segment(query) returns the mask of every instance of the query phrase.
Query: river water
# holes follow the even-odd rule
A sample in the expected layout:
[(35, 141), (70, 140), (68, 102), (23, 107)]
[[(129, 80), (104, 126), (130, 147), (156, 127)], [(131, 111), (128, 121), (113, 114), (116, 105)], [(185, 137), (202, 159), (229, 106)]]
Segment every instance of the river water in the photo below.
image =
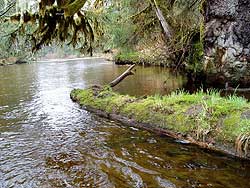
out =
[[(94, 84), (106, 84), (127, 67), (119, 67), (100, 59), (89, 60), (55, 63), (57, 62), (38, 63), (0, 67), (0, 188), (34, 188), (38, 187), (45, 188), (98, 187), (102, 188), (145, 187), (163, 187), (168, 188), (181, 187), (185, 188), (192, 187), (250, 188), (250, 162), (239, 161), (224, 155), (215, 153), (200, 149), (195, 146), (182, 144), (169, 138), (157, 136), (151, 133), (131, 127), (127, 127), (115, 122), (98, 117), (81, 109), (69, 99), (69, 93), (74, 88), (84, 88)], [(180, 76), (176, 77), (163, 68), (145, 68), (139, 67), (136, 71), (136, 75), (127, 79), (116, 89), (123, 94), (140, 95), (159, 93), (167, 93), (180, 87), (186, 80)]]

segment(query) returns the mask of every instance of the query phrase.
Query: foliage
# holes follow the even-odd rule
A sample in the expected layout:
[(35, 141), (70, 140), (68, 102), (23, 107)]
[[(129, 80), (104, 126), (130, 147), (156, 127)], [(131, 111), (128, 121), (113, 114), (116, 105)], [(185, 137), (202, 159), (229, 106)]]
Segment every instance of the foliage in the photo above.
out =
[[(12, 14), (15, 13), (15, 2), (13, 1), (2, 1), (4, 0), (0, 1), (0, 25), (1, 23), (0, 32), (0, 36), (1, 40), (0, 47), (0, 58), (1, 64), (7, 63), (13, 63), (17, 60), (19, 59), (23, 59), (24, 57), (28, 56), (28, 48), (29, 46), (28, 37), (21, 35), (20, 36), (19, 24), (17, 23), (4, 22), (4, 18), (5, 19)], [(26, 29), (27, 35), (30, 28), (30, 27)], [(12, 59), (11, 61), (9, 58), (10, 56)]]
[[(182, 0), (149, 0), (145, 1), (125, 0), (110, 0), (106, 1), (102, 0), (89, 1), (71, 0), (66, 0), (62, 1), (56, 0), (42, 0), (39, 5), (32, 5), (36, 8), (26, 8), (30, 6), (22, 7), (16, 14), (5, 20), (7, 23), (17, 21), (19, 28), (16, 30), (25, 34), (24, 28), (31, 24), (35, 25), (34, 31), (28, 34), (34, 52), (42, 48), (41, 47), (55, 43), (66, 43), (81, 51), (81, 53), (93, 53), (93, 49), (102, 49), (106, 50), (113, 49), (117, 49), (120, 56), (124, 56), (125, 54), (136, 53), (140, 54), (139, 61), (149, 60), (154, 61), (158, 60), (149, 56), (158, 56), (159, 61), (166, 63), (166, 59), (173, 61), (175, 67), (185, 66), (195, 71), (199, 71), (203, 55), (203, 46), (202, 42), (203, 38), (203, 31), (202, 0), (190, 0), (186, 1)], [(163, 33), (162, 27), (156, 12), (156, 8), (159, 8), (171, 30), (171, 38), (167, 38)]]
[[(32, 54), (30, 50), (31, 46), (30, 40), (31, 40), (29, 33), (31, 33), (33, 29), (32, 26), (31, 26), (24, 28), (19, 28), (19, 24), (15, 23), (4, 22), (0, 22), (1, 26), (0, 31), (0, 36), (1, 40), (0, 47), (0, 59), (7, 59), (7, 62), (9, 57), (16, 58), (17, 60), (21, 60), (28, 57), (32, 57)], [(25, 35), (22, 34), (23, 30), (25, 30)]]
[(105, 27), (105, 37), (103, 43), (103, 48), (106, 49), (118, 49), (122, 51), (122, 52), (126, 52), (133, 51), (136, 43), (134, 39), (134, 33), (136, 32), (137, 26), (130, 17), (136, 14), (137, 10), (142, 7), (144, 3), (132, 0), (117, 0), (119, 1), (110, 0), (110, 5), (105, 8), (105, 12), (104, 13), (106, 18)]
[(163, 12), (166, 19), (173, 31), (172, 38), (166, 41), (167, 49), (167, 53), (170, 58), (176, 63), (177, 68), (181, 66), (185, 61), (192, 65), (196, 66), (197, 62), (200, 64), (203, 56), (203, 46), (202, 42), (203, 40), (202, 33), (203, 17), (201, 9), (202, 1), (198, 0), (189, 0), (185, 1), (181, 0), (168, 1), (158, 0), (158, 3)]
[[(169, 65), (166, 59), (173, 61), (172, 65), (178, 68), (182, 66), (186, 66), (190, 69), (198, 71), (200, 65), (203, 57), (203, 24), (202, 5), (202, 1), (198, 0), (190, 0), (186, 1), (180, 0), (169, 0), (165, 1), (161, 0), (153, 1), (146, 1), (140, 2), (132, 0), (126, 0), (119, 4), (120, 6), (116, 7), (115, 1), (110, 1), (114, 3), (114, 5), (109, 7), (109, 11), (106, 12), (110, 22), (107, 26), (107, 30), (106, 35), (108, 47), (105, 48), (117, 48), (119, 52), (116, 60), (121, 59), (120, 56), (124, 57), (126, 55), (134, 52), (140, 54), (139, 61), (143, 61), (149, 59), (155, 61), (164, 61)], [(155, 9), (155, 3), (162, 12), (171, 30), (172, 35), (170, 39), (165, 36)], [(155, 55), (161, 58), (148, 58), (149, 56), (153, 56)], [(130, 57), (124, 61), (129, 61)], [(183, 63), (188, 61), (188, 64)]]
[[(42, 46), (51, 44), (56, 41), (63, 43), (65, 42), (74, 47), (79, 49), (80, 51), (92, 54), (93, 48), (93, 43), (96, 35), (97, 35), (103, 32), (97, 31), (99, 29), (96, 14), (100, 15), (101, 14), (98, 10), (99, 0), (97, 0), (92, 4), (88, 4), (88, 1), (81, 1), (77, 0), (73, 1), (67, 1), (43, 0), (35, 7), (39, 7), (36, 11), (34, 8), (31, 12), (30, 10), (21, 8), (16, 14), (9, 17), (10, 18), (5, 18), (5, 22), (16, 22), (20, 24), (18, 30), (23, 32), (24, 35), (26, 32), (20, 28), (25, 28), (31, 24), (36, 26), (36, 29), (29, 35), (31, 35), (33, 51), (39, 50)], [(93, 30), (96, 29), (96, 32)]]

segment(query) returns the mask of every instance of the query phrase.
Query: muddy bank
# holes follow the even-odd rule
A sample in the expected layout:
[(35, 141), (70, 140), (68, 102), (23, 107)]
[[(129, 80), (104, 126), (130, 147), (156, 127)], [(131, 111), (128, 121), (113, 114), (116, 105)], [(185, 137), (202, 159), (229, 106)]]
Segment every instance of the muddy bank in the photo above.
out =
[(250, 139), (250, 106), (248, 102), (242, 98), (236, 97), (224, 98), (220, 97), (218, 93), (211, 92), (207, 94), (200, 92), (196, 94), (174, 93), (168, 96), (150, 96), (142, 98), (138, 98), (114, 93), (110, 88), (100, 89), (100, 87), (92, 87), (94, 88), (84, 90), (76, 89), (71, 92), (71, 98), (87, 110), (107, 118), (148, 130), (164, 135), (172, 137), (183, 141), (183, 142), (195, 144), (208, 149), (219, 151), (242, 158), (250, 159), (250, 151), (248, 146)]

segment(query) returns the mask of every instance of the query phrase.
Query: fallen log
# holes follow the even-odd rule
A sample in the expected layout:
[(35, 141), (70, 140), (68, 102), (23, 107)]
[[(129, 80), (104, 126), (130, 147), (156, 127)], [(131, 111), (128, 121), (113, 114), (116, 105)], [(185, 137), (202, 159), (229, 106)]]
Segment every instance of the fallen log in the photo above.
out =
[[(250, 133), (247, 128), (246, 119), (243, 118), (248, 115), (248, 108), (250, 111), (250, 106), (246, 105), (244, 108), (225, 112), (223, 116), (203, 119), (202, 121), (196, 119), (204, 112), (202, 107), (201, 111), (196, 111), (194, 107), (200, 106), (200, 103), (196, 101), (185, 103), (185, 102), (175, 105), (172, 103), (171, 107), (163, 105), (171, 104), (172, 99), (176, 100), (175, 96), (166, 96), (161, 99), (155, 99), (154, 97), (144, 98), (136, 98), (125, 95), (120, 95), (107, 88), (108, 89), (102, 88), (99, 91), (99, 87), (93, 87), (85, 90), (77, 89), (73, 90), (70, 95), (72, 100), (80, 104), (82, 108), (103, 117), (120, 122), (126, 125), (141, 128), (162, 135), (174, 138), (177, 142), (184, 143), (194, 144), (207, 149), (221, 152), (245, 159), (250, 159), (250, 148), (244, 147), (249, 144)], [(227, 131), (226, 117), (232, 117), (232, 115), (238, 113), (237, 117), (233, 117), (247, 130), (237, 135)], [(233, 105), (235, 103), (229, 100), (218, 97), (217, 100), (227, 103), (231, 108), (238, 107)], [(204, 96), (196, 95), (193, 97), (201, 97), (202, 100), (214, 100), (209, 97), (206, 99)], [(231, 129), (235, 132), (238, 128), (237, 124), (231, 125)], [(215, 115), (221, 110), (213, 107)], [(204, 127), (204, 124), (209, 125), (213, 124), (214, 128)], [(192, 94), (185, 94), (190, 98)], [(225, 135), (222, 142), (221, 135)], [(179, 109), (186, 109), (185, 112)], [(185, 99), (185, 95), (181, 101)], [(232, 143), (234, 139), (236, 143)], [(158, 105), (160, 102), (161, 106)]]
[(236, 88), (229, 86), (229, 84), (227, 81), (225, 84), (225, 89), (222, 90), (224, 91), (239, 92), (250, 92), (250, 88), (249, 87), (247, 88), (242, 88), (236, 87)]
[[(207, 149), (214, 152), (223, 153), (232, 157), (237, 157), (241, 159), (249, 160), (249, 158), (243, 156), (236, 153), (234, 148), (228, 148), (224, 146), (219, 144), (215, 144), (215, 145), (210, 143), (199, 141), (194, 138), (190, 135), (187, 135), (179, 133), (166, 129), (160, 128), (156, 125), (149, 123), (147, 123), (139, 122), (134, 119), (132, 119), (122, 115), (114, 113), (109, 113), (105, 111), (91, 107), (92, 106), (81, 105), (81, 108), (87, 111), (95, 114), (101, 117), (109, 119), (123, 124), (127, 126), (134, 127), (154, 133), (158, 135), (163, 136), (169, 137), (174, 139), (179, 143), (190, 144), (199, 146), (201, 148)], [(80, 103), (72, 96), (71, 95), (71, 99), (75, 102)]]
[(127, 76), (134, 75), (134, 72), (132, 72), (133, 68), (137, 65), (134, 64), (132, 65), (121, 75), (111, 82), (109, 84), (110, 87), (115, 87), (117, 85), (127, 77)]

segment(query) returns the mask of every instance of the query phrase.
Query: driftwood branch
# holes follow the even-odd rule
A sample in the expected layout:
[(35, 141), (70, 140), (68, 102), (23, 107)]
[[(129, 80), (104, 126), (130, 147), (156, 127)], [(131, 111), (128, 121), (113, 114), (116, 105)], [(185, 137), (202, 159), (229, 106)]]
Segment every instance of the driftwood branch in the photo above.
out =
[(112, 87), (115, 87), (117, 85), (128, 76), (130, 75), (134, 75), (134, 71), (133, 73), (132, 70), (136, 65), (134, 65), (136, 64), (132, 65), (121, 75), (111, 82), (108, 84)]
[(223, 91), (227, 91), (240, 92), (250, 92), (250, 88), (236, 88), (228, 87), (230, 88), (223, 89)]

